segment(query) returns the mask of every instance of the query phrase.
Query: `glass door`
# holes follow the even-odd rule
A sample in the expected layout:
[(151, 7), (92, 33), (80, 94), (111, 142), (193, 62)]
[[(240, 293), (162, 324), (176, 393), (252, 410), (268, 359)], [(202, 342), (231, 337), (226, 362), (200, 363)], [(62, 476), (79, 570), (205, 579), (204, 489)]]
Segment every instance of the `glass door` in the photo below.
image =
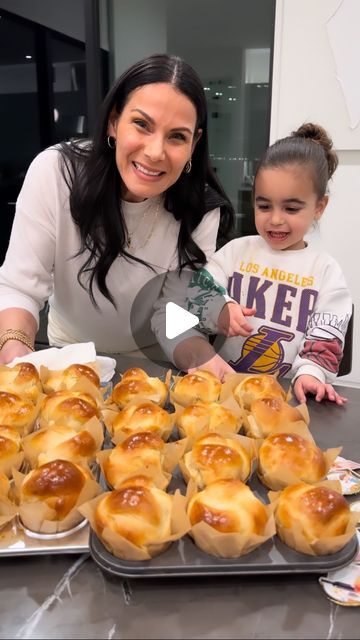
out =
[(14, 20), (0, 10), (0, 40), (2, 45), (0, 59), (0, 137), (1, 141), (0, 150), (0, 196), (1, 218), (0, 251), (0, 264), (2, 263), (6, 252), (15, 209), (15, 202), (24, 178), (26, 170), (31, 160), (41, 149), (37, 72), (36, 65), (36, 45), (34, 29)]

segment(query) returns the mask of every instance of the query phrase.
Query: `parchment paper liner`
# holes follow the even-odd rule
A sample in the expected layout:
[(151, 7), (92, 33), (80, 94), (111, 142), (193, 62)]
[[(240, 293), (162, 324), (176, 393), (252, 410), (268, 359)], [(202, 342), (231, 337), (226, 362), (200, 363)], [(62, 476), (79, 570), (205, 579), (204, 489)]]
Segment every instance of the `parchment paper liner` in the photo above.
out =
[[(262, 426), (258, 424), (254, 416), (251, 412), (244, 409), (240, 409), (241, 413), (242, 413), (243, 427), (245, 433), (248, 437), (259, 438), (263, 438), (265, 437)], [(290, 433), (292, 430), (294, 425), (298, 425), (298, 423), (303, 423), (308, 427), (310, 420), (308, 409), (306, 404), (299, 404), (294, 407), (300, 414), (298, 421), (289, 421), (284, 417), (281, 423), (274, 428), (268, 435), (272, 434), (279, 428)]]
[[(104, 462), (110, 457), (113, 448), (103, 450), (98, 452), (96, 458), (99, 465), (109, 487), (116, 489), (126, 480), (135, 476), (143, 475), (151, 479), (154, 485), (160, 489), (165, 490), (169, 484), (172, 478), (172, 473), (187, 447), (188, 439), (184, 439), (175, 441), (169, 443), (165, 443), (163, 453), (163, 458), (161, 466), (161, 472), (159, 473), (158, 469), (143, 469), (135, 468), (133, 473), (122, 474), (118, 471), (116, 485), (111, 485), (107, 477), (104, 466)], [(116, 444), (120, 444), (129, 436), (119, 433), (117, 436), (117, 440)]]
[[(113, 442), (115, 442), (116, 434), (119, 433), (124, 433), (126, 437), (140, 431), (144, 431), (143, 425), (137, 429), (132, 427), (131, 430), (122, 431), (122, 429), (118, 429), (114, 430), (113, 424), (117, 416), (121, 411), (115, 404), (113, 409), (110, 405), (107, 408), (102, 410), (101, 415), (106, 428)], [(167, 412), (170, 418), (168, 425), (164, 428), (160, 426), (155, 426), (150, 430), (157, 434), (165, 441), (170, 437), (174, 424), (174, 414)], [(137, 400), (127, 405), (127, 407), (134, 404), (138, 404)], [(149, 400), (144, 400), (140, 402), (149, 402)]]
[(23, 464), (24, 458), (24, 451), (19, 451), (4, 459), (0, 459), (0, 473), (5, 474), (8, 478), (12, 478), (12, 470), (14, 469), (19, 470)]
[[(99, 408), (104, 405), (104, 396), (107, 392), (109, 387), (107, 386), (99, 388), (94, 384), (85, 376), (80, 376), (75, 384), (67, 386), (65, 382), (60, 383), (59, 388), (55, 391), (78, 391), (87, 393), (95, 399)], [(42, 364), (40, 367), (40, 378), (44, 388), (48, 379), (54, 373), (64, 371), (64, 369), (56, 370), (51, 370)], [(85, 365), (91, 368), (99, 375), (98, 367), (96, 362), (92, 362)], [(49, 389), (46, 394), (52, 393)]]
[[(130, 404), (143, 402), (147, 402), (151, 401), (160, 406), (163, 407), (166, 405), (168, 398), (172, 372), (170, 368), (165, 375), (165, 379), (161, 381), (161, 377), (157, 376), (149, 376), (147, 377), (157, 379), (164, 383), (168, 391), (165, 400), (160, 402), (153, 400), (146, 395), (142, 395), (140, 394), (133, 398), (123, 406), (127, 406)], [(108, 409), (119, 412), (122, 409), (112, 399), (112, 394), (105, 401), (105, 407)], [(119, 380), (113, 384), (113, 389), (123, 378), (122, 374)], [(145, 369), (143, 369), (145, 372), (146, 373)]]
[[(230, 433), (220, 433), (211, 431), (211, 434), (223, 436), (230, 440), (232, 439), (238, 441), (250, 455), (250, 473), (244, 478), (229, 476), (232, 479), (238, 479), (245, 483), (249, 480), (253, 472), (257, 456), (257, 446), (253, 439), (238, 434)], [(196, 440), (204, 435), (208, 435), (210, 433), (205, 429), (203, 433), (199, 433), (196, 438), (188, 438), (186, 448), (181, 459), (179, 461), (179, 468), (186, 483), (193, 482), (198, 489), (203, 487), (198, 486), (196, 481), (188, 470), (184, 460), (184, 456), (192, 447), (195, 444)], [(222, 477), (218, 479), (226, 479)]]
[[(224, 558), (234, 558), (246, 555), (270, 539), (275, 535), (276, 531), (275, 523), (273, 514), (274, 506), (263, 503), (267, 513), (268, 519), (262, 536), (258, 535), (250, 535), (238, 533), (223, 533), (218, 531), (203, 521), (192, 526), (189, 532), (195, 543), (201, 550), (213, 556)], [(187, 505), (191, 498), (197, 491), (196, 485), (190, 481), (188, 485), (186, 496)]]
[[(308, 484), (313, 484), (298, 476), (293, 472), (285, 468), (280, 468), (275, 472), (263, 472), (264, 471), (258, 467), (257, 472), (258, 477), (262, 484), (271, 489), (277, 491), (282, 489), (288, 486), (302, 481)], [(271, 435), (278, 433), (294, 433), (315, 444), (316, 444), (306, 424), (302, 422), (292, 423), (292, 429), (288, 431), (287, 429), (279, 428), (273, 431)], [(323, 451), (325, 462), (325, 470), (323, 478), (321, 480), (325, 479), (331, 466), (336, 457), (340, 454), (342, 447), (335, 448), (331, 448)], [(260, 449), (262, 444), (267, 440), (265, 439), (261, 440), (257, 440)]]
[[(177, 405), (181, 406), (185, 408), (186, 407), (190, 404), (193, 404), (197, 401), (192, 401), (188, 403), (182, 401), (181, 396), (176, 392), (175, 387), (176, 383), (184, 377), (184, 376), (173, 375), (172, 377), (173, 385), (172, 383), (172, 388), (170, 390), (170, 403), (173, 405)], [(219, 396), (216, 400), (211, 400), (211, 402), (219, 402), (220, 398), (220, 393)], [(203, 402), (207, 402), (206, 401), (199, 399), (199, 401)]]
[[(103, 491), (100, 486), (89, 472), (89, 479), (85, 483), (74, 506), (65, 518), (61, 520), (53, 520), (56, 516), (56, 512), (41, 501), (25, 503), (18, 506), (18, 512), (22, 525), (34, 532), (51, 534), (64, 531), (71, 529), (81, 522), (83, 518), (78, 507)], [(14, 470), (13, 475), (17, 498), (19, 495), (20, 488), (26, 476), (18, 471)]]
[[(302, 524), (295, 522), (292, 528), (284, 528), (275, 522), (276, 530), (278, 536), (289, 547), (301, 553), (314, 556), (334, 554), (340, 550), (352, 539), (356, 532), (357, 514), (351, 512), (348, 525), (344, 534), (337, 536), (330, 536), (315, 540), (310, 543), (303, 532)], [(324, 481), (311, 486), (324, 486), (341, 494), (340, 484), (336, 481)], [(270, 491), (268, 494), (269, 499), (274, 508), (274, 513), (276, 517), (276, 508), (281, 492), (276, 492)]]
[(1, 529), (16, 517), (17, 512), (17, 508), (15, 504), (10, 501), (6, 496), (0, 494), (0, 529)]
[(35, 431), (24, 438), (23, 443), (24, 453), (25, 457), (31, 468), (35, 468), (38, 464), (41, 465), (52, 460), (59, 459), (64, 459), (79, 463), (88, 463), (94, 461), (96, 456), (96, 452), (101, 449), (104, 438), (104, 432), (103, 427), (99, 420), (95, 416), (83, 424), (82, 429), (77, 430), (72, 427), (68, 428), (79, 433), (86, 430), (93, 438), (96, 446), (96, 450), (93, 455), (87, 456), (74, 455), (72, 456), (63, 451), (59, 452), (59, 448), (76, 436), (72, 436), (66, 440), (62, 441), (60, 444), (41, 452), (40, 454), (32, 450), (31, 442), (35, 435), (39, 434), (39, 432), (47, 432), (59, 425), (55, 425)]
[[(232, 396), (235, 388), (240, 382), (246, 378), (253, 377), (257, 377), (262, 374), (232, 373), (228, 373), (230, 374), (225, 374), (225, 378), (221, 388), (220, 403), (230, 396)], [(289, 402), (292, 397), (291, 389), (290, 386), (287, 392), (284, 389), (285, 397), (285, 401)], [(277, 379), (276, 373), (273, 377)]]
[[(200, 426), (193, 435), (184, 433), (186, 432), (178, 426), (178, 422), (182, 414), (188, 406), (194, 406), (192, 405), (187, 405), (187, 407), (181, 405), (174, 401), (173, 404), (175, 410), (173, 415), (174, 417), (174, 423), (178, 430), (180, 437), (196, 437), (210, 431), (214, 431), (214, 428), (211, 428)], [(220, 405), (229, 410), (237, 417), (237, 428), (235, 432), (236, 434), (241, 430), (242, 424), (242, 413), (239, 406), (233, 397), (228, 397), (223, 403), (217, 402), (216, 404)], [(223, 435), (230, 433), (234, 433), (233, 429), (225, 424), (216, 426), (216, 432)], [(206, 402), (201, 404), (207, 404)]]
[(176, 490), (174, 495), (171, 495), (172, 500), (171, 529), (171, 535), (148, 546), (143, 548), (138, 547), (125, 538), (115, 533), (107, 527), (103, 529), (101, 534), (97, 529), (95, 519), (95, 510), (98, 502), (111, 492), (105, 493), (88, 502), (83, 504), (79, 509), (82, 514), (88, 519), (90, 525), (109, 552), (113, 555), (121, 559), (136, 561), (140, 561), (149, 560), (165, 551), (172, 542), (184, 536), (190, 530), (190, 524), (186, 512), (186, 498), (181, 494), (179, 490)]

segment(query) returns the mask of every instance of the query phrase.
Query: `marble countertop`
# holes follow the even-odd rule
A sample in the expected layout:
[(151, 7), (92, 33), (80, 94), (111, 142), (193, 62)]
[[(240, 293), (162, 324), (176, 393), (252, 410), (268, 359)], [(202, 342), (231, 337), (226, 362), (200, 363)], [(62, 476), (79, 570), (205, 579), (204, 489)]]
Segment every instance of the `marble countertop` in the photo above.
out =
[[(0, 638), (256, 638), (359, 638), (359, 612), (357, 608), (342, 607), (329, 601), (318, 584), (318, 574), (305, 574), (163, 579), (124, 579), (104, 573), (91, 558), (89, 553), (79, 555), (55, 555), (0, 558)], [(360, 412), (360, 390), (342, 387), (340, 391), (350, 399), (346, 407), (336, 407), (328, 403), (318, 404), (310, 400), (309, 407), (313, 434), (319, 446), (323, 448), (343, 444), (342, 456), (360, 460), (359, 416)], [(124, 360), (118, 359), (119, 370), (124, 370)], [(154, 366), (153, 375), (161, 371)]]

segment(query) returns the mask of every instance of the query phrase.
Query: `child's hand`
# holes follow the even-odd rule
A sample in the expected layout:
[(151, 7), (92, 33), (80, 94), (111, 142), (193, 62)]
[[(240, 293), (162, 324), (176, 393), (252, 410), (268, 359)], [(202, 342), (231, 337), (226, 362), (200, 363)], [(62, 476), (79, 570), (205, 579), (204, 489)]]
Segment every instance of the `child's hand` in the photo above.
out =
[(310, 393), (315, 396), (315, 401), (320, 402), (325, 399), (332, 401), (339, 405), (342, 405), (347, 402), (347, 398), (340, 396), (335, 390), (331, 384), (322, 383), (321, 381), (314, 377), (309, 375), (300, 375), (296, 380), (293, 387), (294, 393), (299, 403), (306, 403), (306, 394)]
[(226, 373), (235, 373), (234, 369), (224, 360), (220, 356), (216, 354), (211, 359), (200, 366), (188, 369), (188, 373), (196, 373), (197, 369), (209, 371), (219, 378), (223, 382)]
[(225, 304), (219, 315), (217, 324), (219, 332), (220, 333), (228, 337), (232, 337), (238, 335), (247, 336), (251, 334), (253, 329), (251, 325), (246, 321), (246, 316), (253, 316), (256, 312), (255, 308), (250, 309), (242, 306), (234, 302), (230, 302)]

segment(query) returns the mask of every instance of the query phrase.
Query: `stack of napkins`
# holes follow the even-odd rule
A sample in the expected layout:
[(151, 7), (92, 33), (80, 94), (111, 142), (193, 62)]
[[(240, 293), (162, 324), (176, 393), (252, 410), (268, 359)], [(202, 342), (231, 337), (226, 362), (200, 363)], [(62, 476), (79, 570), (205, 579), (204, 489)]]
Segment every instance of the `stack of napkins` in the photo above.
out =
[(20, 362), (31, 362), (38, 368), (43, 365), (52, 370), (61, 370), (72, 364), (85, 364), (97, 361), (99, 375), (102, 382), (109, 382), (112, 378), (115, 372), (116, 363), (115, 359), (104, 356), (97, 356), (94, 342), (83, 343), (72, 344), (61, 348), (53, 347), (35, 352), (19, 358), (15, 358), (8, 366), (12, 366)]

